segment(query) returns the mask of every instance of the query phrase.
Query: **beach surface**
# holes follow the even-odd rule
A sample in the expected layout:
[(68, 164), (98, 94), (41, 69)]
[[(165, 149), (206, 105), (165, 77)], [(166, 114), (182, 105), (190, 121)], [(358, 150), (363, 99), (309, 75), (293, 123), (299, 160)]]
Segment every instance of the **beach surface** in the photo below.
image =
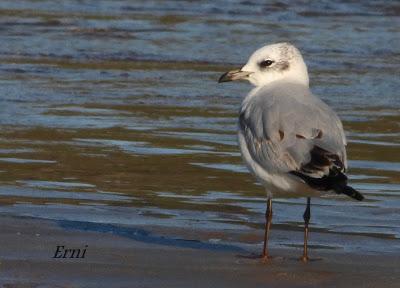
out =
[[(157, 244), (145, 242), (145, 238), (133, 240), (127, 232), (126, 237), (116, 235), (110, 231), (96, 232), (79, 229), (64, 228), (66, 223), (22, 217), (2, 217), (0, 221), (2, 229), (0, 240), (1, 271), (0, 284), (4, 287), (397, 287), (400, 279), (399, 266), (400, 257), (396, 255), (382, 255), (330, 252), (319, 251), (317, 256), (311, 251), (312, 261), (305, 263), (298, 261), (300, 250), (276, 249), (271, 252), (274, 258), (265, 264), (245, 250), (210, 248), (187, 248), (182, 245), (171, 245), (167, 238)], [(53, 258), (57, 245), (78, 248), (88, 245), (84, 259), (57, 259)]]
[[(229, 1), (225, 0), (205, 1), (139, 1), (121, 0), (73, 1), (1, 0), (0, 5), (0, 175), (0, 287), (323, 287), (399, 287), (400, 229), (400, 107), (398, 81), (400, 9), (396, 1), (314, 1), (311, 6), (299, 1)], [(218, 84), (217, 80), (224, 72), (242, 67), (252, 52), (266, 43), (290, 42), (300, 49), (309, 70), (311, 90), (336, 111), (342, 120), (348, 141), (349, 179), (351, 186), (362, 192), (366, 199), (360, 202), (335, 195), (311, 199), (310, 257), (317, 260), (305, 264), (296, 260), (302, 254), (304, 198), (273, 198), (274, 214), (270, 242), (272, 261), (266, 265), (251, 257), (262, 250), (266, 193), (243, 164), (237, 142), (238, 107), (252, 87), (246, 82)], [(82, 250), (87, 246), (84, 259), (53, 259), (57, 246)]]

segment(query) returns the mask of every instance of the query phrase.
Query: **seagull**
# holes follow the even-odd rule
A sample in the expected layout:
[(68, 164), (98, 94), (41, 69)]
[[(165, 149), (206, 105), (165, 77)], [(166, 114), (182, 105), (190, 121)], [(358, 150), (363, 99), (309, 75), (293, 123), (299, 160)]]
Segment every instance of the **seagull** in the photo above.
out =
[(345, 173), (347, 169), (346, 139), (341, 121), (335, 112), (319, 98), (312, 94), (309, 87), (309, 79), (306, 65), (300, 52), (295, 46), (289, 43), (277, 43), (262, 47), (253, 53), (246, 64), (240, 69), (224, 73), (219, 79), (218, 83), (239, 80), (246, 80), (255, 86), (244, 99), (240, 107), (238, 131), (238, 139), (242, 157), (247, 167), (260, 183), (265, 187), (267, 195), (267, 205), (265, 215), (265, 229), (262, 259), (266, 260), (270, 258), (268, 247), (268, 241), (272, 219), (272, 196), (284, 196), (306, 197), (306, 208), (303, 215), (304, 223), (304, 239), (303, 254), (300, 259), (304, 262), (309, 261), (307, 245), (311, 213), (310, 208), (310, 197), (319, 196), (323, 193), (332, 193), (343, 194), (360, 201), (364, 199), (363, 195), (348, 185)]

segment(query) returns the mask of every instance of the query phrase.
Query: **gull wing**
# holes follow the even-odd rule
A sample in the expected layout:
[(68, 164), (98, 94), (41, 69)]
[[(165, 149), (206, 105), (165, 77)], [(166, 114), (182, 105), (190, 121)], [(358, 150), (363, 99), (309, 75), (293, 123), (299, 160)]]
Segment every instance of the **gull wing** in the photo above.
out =
[[(245, 139), (248, 150), (253, 160), (270, 173), (290, 173), (300, 178), (304, 181), (318, 189), (327, 190), (331, 189), (325, 180), (329, 178), (328, 182), (338, 175), (347, 179), (342, 173), (347, 167), (346, 153), (345, 149), (346, 141), (341, 122), (333, 110), (318, 98), (311, 94), (308, 87), (292, 83), (282, 83), (266, 89), (261, 89), (253, 93), (244, 100), (240, 113), (239, 122), (239, 127)], [(313, 183), (314, 179), (321, 179)]]

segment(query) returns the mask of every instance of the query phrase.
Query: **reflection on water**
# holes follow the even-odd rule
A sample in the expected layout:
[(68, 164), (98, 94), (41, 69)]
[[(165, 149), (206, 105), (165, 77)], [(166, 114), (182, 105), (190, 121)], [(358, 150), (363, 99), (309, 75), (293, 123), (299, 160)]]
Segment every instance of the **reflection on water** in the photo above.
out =
[[(327, 234), (360, 234), (378, 238), (392, 239), (394, 248), (400, 237), (400, 106), (396, 73), (400, 56), (395, 34), (399, 32), (397, 11), (389, 1), (371, 1), (316, 4), (311, 8), (282, 1), (265, 5), (262, 1), (216, 1), (212, 3), (148, 1), (138, 4), (127, 1), (67, 1), (62, 3), (27, 1), (1, 1), (0, 6), (0, 34), (3, 40), (0, 49), (0, 211), (4, 213), (70, 220), (132, 225), (155, 225), (166, 227), (231, 231), (244, 231), (241, 236), (221, 239), (239, 242), (262, 229), (265, 193), (247, 172), (240, 158), (235, 135), (237, 110), (243, 96), (251, 87), (245, 84), (218, 86), (216, 80), (222, 71), (241, 66), (252, 51), (264, 43), (288, 40), (300, 47), (309, 65), (312, 89), (339, 112), (349, 137), (350, 178), (353, 186), (365, 192), (366, 202), (357, 203), (334, 195), (313, 200), (312, 229)], [(296, 231), (300, 228), (305, 199), (276, 199), (274, 225), (284, 231)], [(294, 243), (279, 235), (275, 243), (289, 246)], [(337, 247), (313, 240), (322, 247)], [(363, 249), (374, 250), (368, 240)], [(258, 236), (249, 242), (259, 243)]]

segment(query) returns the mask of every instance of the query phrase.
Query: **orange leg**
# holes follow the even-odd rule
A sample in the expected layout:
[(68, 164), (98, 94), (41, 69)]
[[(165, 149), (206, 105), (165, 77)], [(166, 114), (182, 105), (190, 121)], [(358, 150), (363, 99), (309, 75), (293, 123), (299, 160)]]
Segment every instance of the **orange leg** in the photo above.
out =
[(272, 199), (270, 198), (268, 198), (266, 211), (265, 214), (266, 223), (265, 224), (265, 228), (264, 241), (262, 257), (264, 259), (268, 259), (269, 257), (268, 244), (269, 232), (272, 220)]
[(301, 259), (303, 262), (307, 262), (309, 260), (308, 255), (308, 249), (307, 245), (309, 229), (309, 223), (311, 215), (310, 210), (310, 197), (307, 197), (307, 204), (306, 209), (303, 215), (304, 223), (305, 221), (304, 236), (304, 242), (303, 255), (301, 258)]

